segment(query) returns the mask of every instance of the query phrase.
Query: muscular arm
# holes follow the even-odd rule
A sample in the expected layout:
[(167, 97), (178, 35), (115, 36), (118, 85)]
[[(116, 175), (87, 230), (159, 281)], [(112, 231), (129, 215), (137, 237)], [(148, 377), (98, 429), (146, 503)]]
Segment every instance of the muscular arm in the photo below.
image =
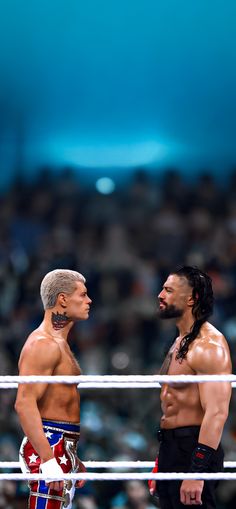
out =
[[(215, 449), (217, 449), (221, 439), (224, 425), (228, 416), (228, 412), (231, 393), (231, 384), (227, 382), (208, 382), (199, 384), (199, 392), (201, 404), (204, 412), (204, 417), (201, 425), (199, 437), (199, 442), (207, 445)], [(222, 346), (212, 343), (195, 357), (195, 370), (197, 374), (231, 374), (231, 364), (228, 352)]]
[[(53, 453), (48, 441), (44, 433), (40, 414), (38, 408), (38, 403), (45, 393), (48, 384), (38, 383), (40, 384), (19, 384), (15, 406), (16, 411), (18, 414), (23, 431), (39, 455), (43, 463), (53, 457)], [(52, 375), (54, 370), (60, 359), (60, 351), (58, 345), (50, 339), (42, 338), (31, 342), (25, 349), (21, 357), (19, 364), (19, 375)]]
[[(199, 390), (200, 400), (204, 413), (198, 440), (199, 444), (203, 444), (216, 450), (219, 445), (224, 425), (228, 415), (228, 411), (231, 394), (231, 384), (226, 382), (208, 382), (199, 384)], [(196, 345), (188, 359), (190, 367), (199, 375), (210, 374), (231, 374), (231, 362), (227, 344), (224, 346), (213, 341), (206, 344)], [(183, 504), (188, 505), (197, 505), (202, 503), (201, 499), (204, 481), (196, 480), (184, 480), (181, 485), (180, 492), (180, 499)]]

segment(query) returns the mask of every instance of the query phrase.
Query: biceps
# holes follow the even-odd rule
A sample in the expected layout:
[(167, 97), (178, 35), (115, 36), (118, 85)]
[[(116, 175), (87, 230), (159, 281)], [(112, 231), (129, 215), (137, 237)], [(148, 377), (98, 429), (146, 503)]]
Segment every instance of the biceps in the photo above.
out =
[(208, 382), (206, 383), (199, 384), (199, 391), (201, 403), (202, 407), (205, 412), (217, 413), (221, 412), (227, 414), (231, 395), (231, 384), (224, 382)]
[(17, 397), (17, 402), (22, 404), (29, 405), (30, 401), (33, 404), (37, 404), (37, 403), (43, 396), (46, 390), (47, 386), (47, 384), (43, 383), (35, 384), (20, 384), (18, 388)]
[[(19, 371), (19, 376), (28, 376), (32, 375), (37, 376), (49, 376), (53, 375), (57, 359), (55, 361), (55, 356), (53, 357), (44, 352), (43, 351), (43, 355), (38, 355), (33, 352), (29, 355), (25, 356), (21, 363)], [(41, 389), (47, 385), (42, 383), (37, 384), (33, 383), (29, 384), (25, 384), (24, 383), (25, 387), (30, 387), (34, 393), (40, 392)]]

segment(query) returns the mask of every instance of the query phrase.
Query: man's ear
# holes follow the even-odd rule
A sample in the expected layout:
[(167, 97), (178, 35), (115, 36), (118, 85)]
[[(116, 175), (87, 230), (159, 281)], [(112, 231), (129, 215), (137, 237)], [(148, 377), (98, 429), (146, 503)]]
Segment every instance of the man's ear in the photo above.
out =
[(195, 303), (195, 300), (198, 299), (198, 295), (197, 294), (195, 299), (194, 300), (193, 295), (190, 295), (188, 298), (188, 305), (189, 307), (193, 307)]
[(67, 295), (64, 293), (59, 293), (57, 300), (57, 302), (62, 308), (66, 308), (67, 306)]

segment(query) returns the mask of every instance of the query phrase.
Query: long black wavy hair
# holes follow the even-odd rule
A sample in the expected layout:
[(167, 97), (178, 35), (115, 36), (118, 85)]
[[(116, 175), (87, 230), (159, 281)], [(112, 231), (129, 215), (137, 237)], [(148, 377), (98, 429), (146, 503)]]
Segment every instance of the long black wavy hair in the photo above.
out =
[(190, 287), (192, 288), (192, 297), (194, 301), (192, 312), (194, 318), (194, 322), (189, 333), (183, 337), (176, 355), (176, 359), (182, 360), (186, 357), (190, 344), (195, 340), (199, 333), (202, 326), (208, 319), (211, 315), (213, 311), (214, 297), (213, 298), (212, 282), (211, 278), (205, 273), (200, 270), (196, 267), (187, 266), (183, 266), (171, 273), (180, 277), (186, 278)]

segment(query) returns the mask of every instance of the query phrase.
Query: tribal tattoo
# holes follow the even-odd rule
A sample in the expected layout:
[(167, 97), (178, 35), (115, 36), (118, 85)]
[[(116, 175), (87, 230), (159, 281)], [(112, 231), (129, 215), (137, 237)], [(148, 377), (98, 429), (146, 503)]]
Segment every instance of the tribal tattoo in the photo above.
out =
[(160, 369), (159, 373), (160, 375), (164, 375), (168, 374), (169, 369), (171, 362), (173, 354), (173, 351), (169, 351), (165, 358), (163, 363)]
[(59, 330), (63, 328), (67, 325), (70, 320), (66, 315), (66, 311), (64, 314), (56, 313), (52, 312), (52, 316), (51, 319), (53, 327), (55, 330)]

